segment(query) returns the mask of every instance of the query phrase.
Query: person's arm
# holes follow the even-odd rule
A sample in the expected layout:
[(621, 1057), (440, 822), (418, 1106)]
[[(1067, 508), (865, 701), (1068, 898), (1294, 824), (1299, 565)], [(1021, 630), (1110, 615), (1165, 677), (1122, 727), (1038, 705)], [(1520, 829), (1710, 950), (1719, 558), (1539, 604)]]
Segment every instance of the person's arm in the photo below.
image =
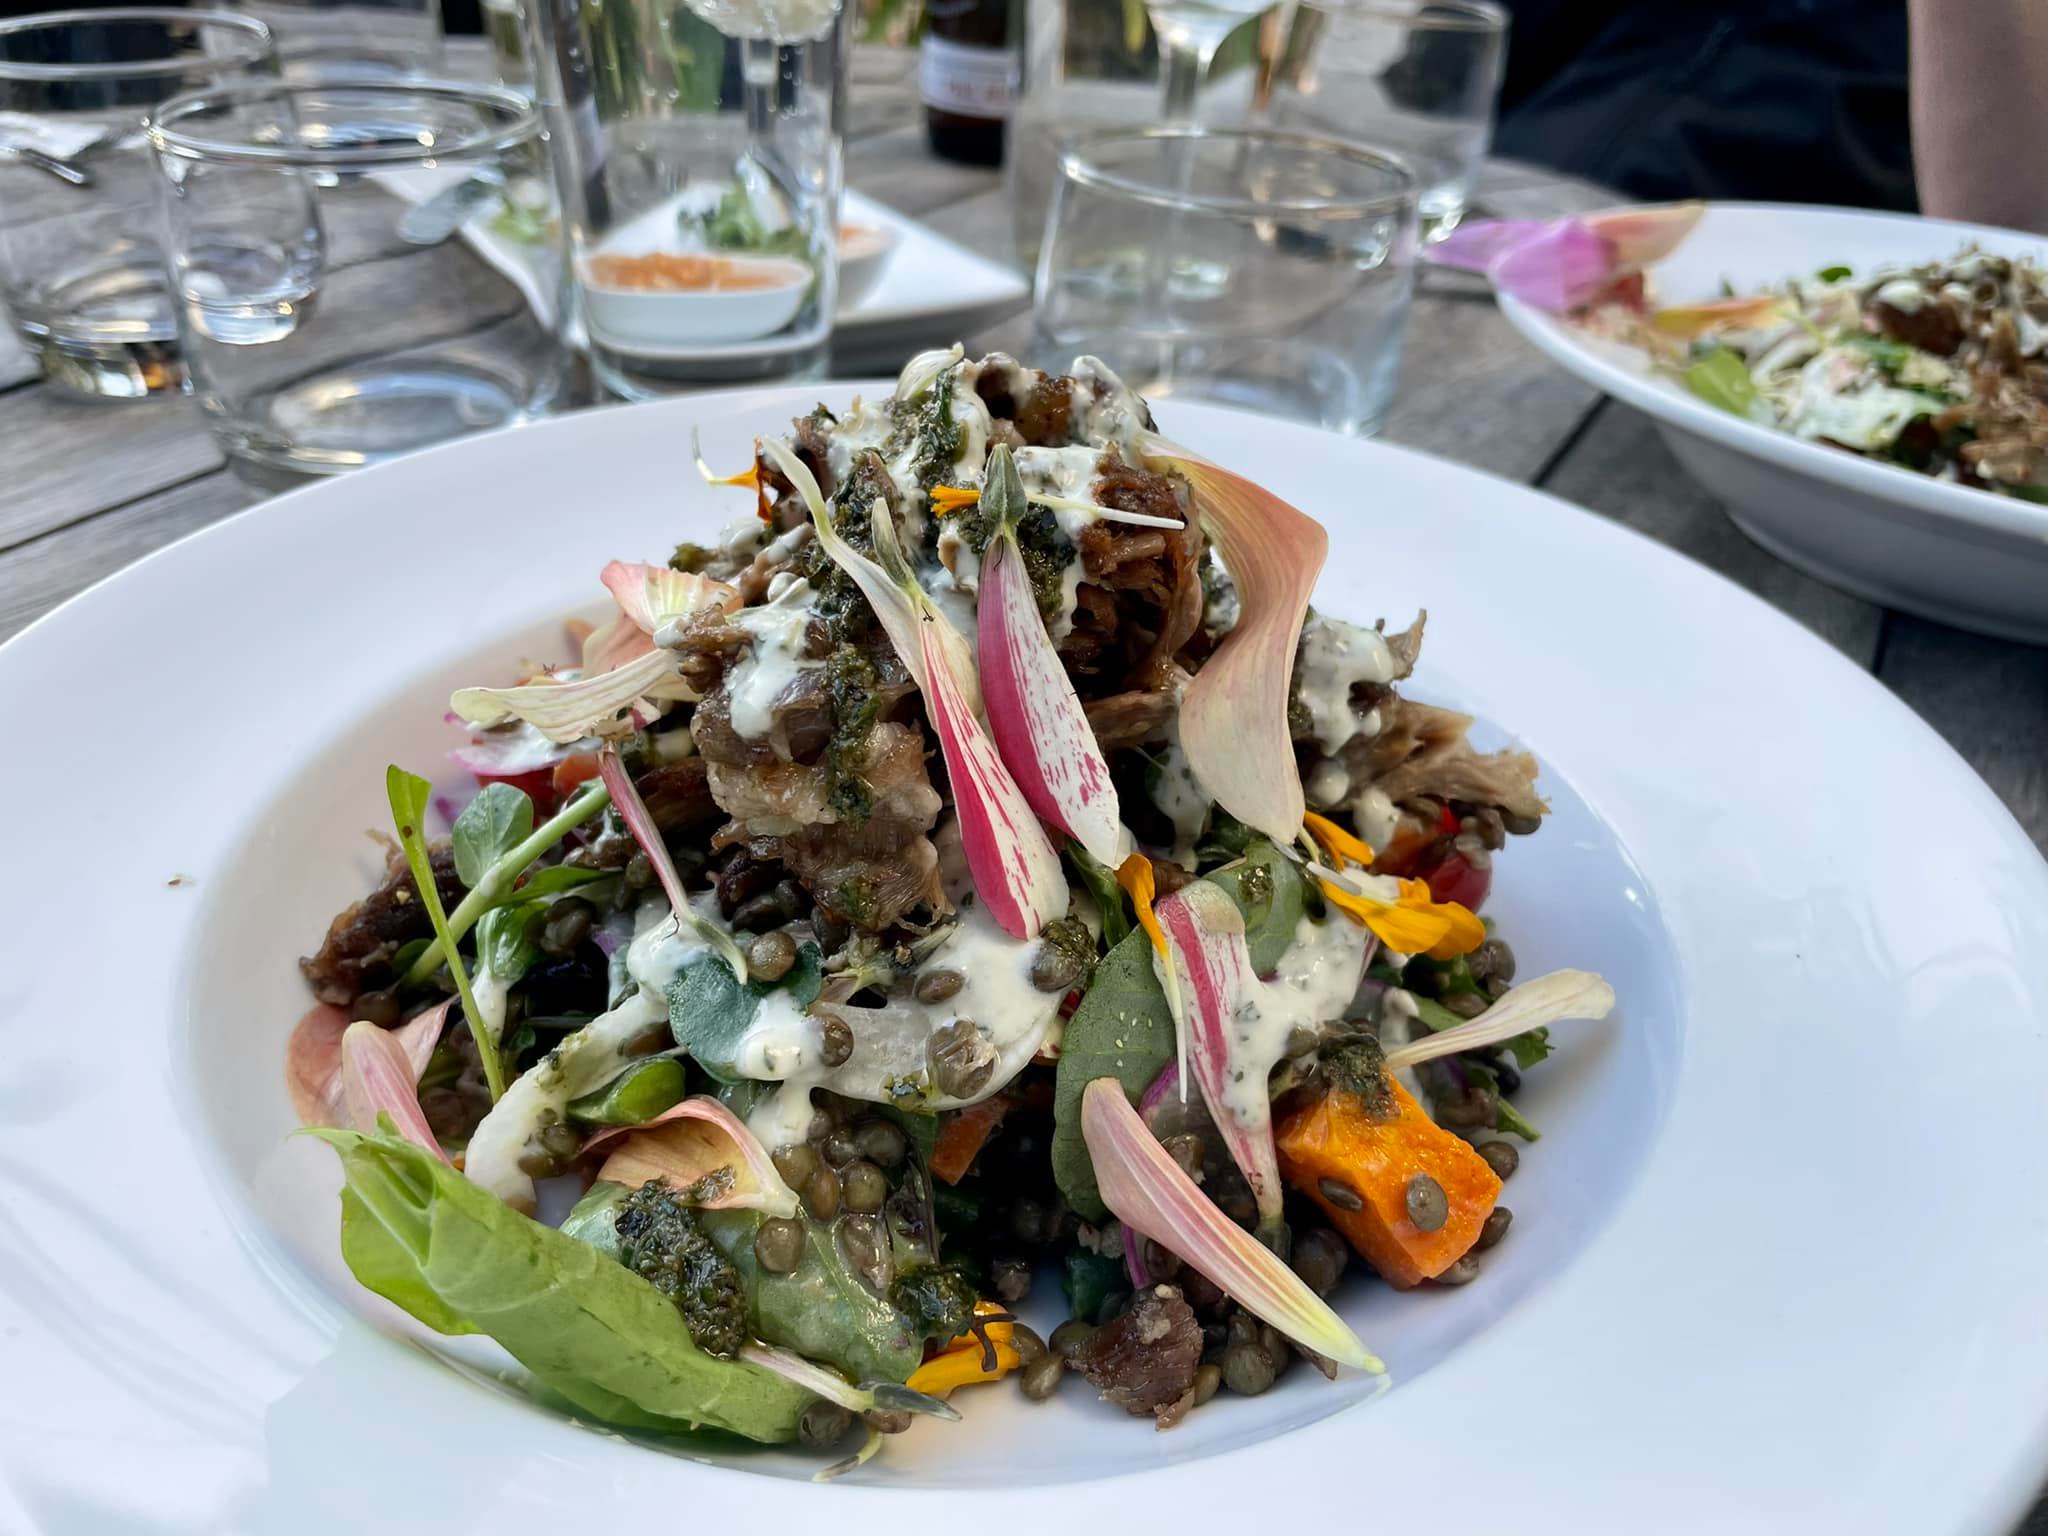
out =
[(1923, 212), (1931, 215), (2048, 232), (2048, 162), (2041, 153), (2048, 144), (2048, 6), (2037, 0), (1909, 0), (1911, 121), (1916, 184)]

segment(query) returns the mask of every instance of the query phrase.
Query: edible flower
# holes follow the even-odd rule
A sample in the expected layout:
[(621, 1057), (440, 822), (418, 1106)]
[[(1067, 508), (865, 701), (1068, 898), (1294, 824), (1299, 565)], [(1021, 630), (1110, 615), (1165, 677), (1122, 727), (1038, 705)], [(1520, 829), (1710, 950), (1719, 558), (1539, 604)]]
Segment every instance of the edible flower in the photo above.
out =
[(1567, 968), (1516, 984), (1478, 1017), (1445, 1030), (1421, 1036), (1385, 1053), (1385, 1070), (1398, 1071), (1437, 1058), (1493, 1045), (1564, 1019), (1605, 1019), (1616, 1001), (1611, 985), (1595, 973)]
[(1650, 317), (1651, 324), (1656, 330), (1681, 339), (1690, 340), (1730, 330), (1761, 330), (1773, 328), (1794, 318), (1794, 312), (1782, 298), (1772, 295), (1726, 298), (1656, 310)]
[(1376, 935), (1389, 949), (1405, 954), (1427, 953), (1432, 959), (1449, 960), (1473, 950), (1485, 939), (1484, 925), (1462, 904), (1436, 902), (1425, 881), (1369, 874), (1366, 869), (1374, 856), (1372, 848), (1325, 817), (1311, 813), (1304, 816), (1305, 839), (1321, 846), (1336, 867), (1310, 860), (1307, 866), (1327, 900)]
[(945, 761), (966, 861), (977, 893), (996, 924), (1013, 937), (1032, 938), (1067, 911), (1069, 892), (1059, 856), (980, 716), (981, 692), (975, 656), (920, 584), (901, 547), (887, 506), (877, 498), (870, 520), (874, 558), (855, 550), (841, 535), (811, 473), (787, 448), (770, 438), (762, 446), (809, 507), (820, 548), (858, 585), (922, 695)]
[[(1273, 1136), (1270, 1098), (1264, 1088), (1286, 1045), (1272, 1030), (1245, 1032), (1240, 1020), (1264, 1009), (1263, 988), (1252, 966), (1242, 913), (1219, 886), (1196, 879), (1158, 904), (1157, 916), (1168, 937), (1170, 966), (1187, 1001), (1188, 1064), (1227, 1150), (1249, 1185), (1258, 1207), (1260, 1238), (1270, 1244), (1282, 1234), (1284, 1195)], [(1232, 1083), (1258, 1084), (1258, 1092), (1232, 1095)]]
[(678, 1190), (703, 1192), (688, 1202), (709, 1209), (752, 1208), (778, 1218), (794, 1218), (799, 1212), (798, 1198), (781, 1177), (764, 1145), (731, 1110), (714, 1098), (700, 1095), (684, 1099), (640, 1126), (611, 1128), (592, 1137), (581, 1150), (586, 1154), (601, 1145), (618, 1140), (599, 1171), (598, 1179), (634, 1188), (661, 1177)]
[(957, 1387), (998, 1380), (1023, 1364), (1014, 1342), (1015, 1319), (1005, 1308), (986, 1300), (975, 1303), (976, 1315), (988, 1319), (977, 1332), (964, 1333), (951, 1340), (946, 1347), (912, 1372), (905, 1383), (911, 1390), (942, 1398)]
[(343, 1034), (341, 1044), (342, 1095), (350, 1125), (367, 1135), (377, 1135), (381, 1122), (388, 1122), (395, 1132), (445, 1162), (449, 1159), (431, 1130), (419, 1103), (416, 1076), (404, 1045), (395, 1034), (367, 1021), (356, 1021)]
[(1033, 811), (1044, 821), (1070, 836), (1099, 863), (1113, 863), (1124, 841), (1119, 798), (1097, 739), (1044, 622), (1017, 538), (1017, 520), (1028, 508), (1010, 448), (998, 444), (989, 458), (981, 504), (992, 528), (983, 559), (977, 615), (977, 651), (988, 723), (999, 752)]
[(1106, 1207), (1128, 1226), (1171, 1251), (1251, 1313), (1319, 1356), (1379, 1374), (1385, 1368), (1340, 1318), (1284, 1262), (1222, 1212), (1166, 1152), (1112, 1076), (1090, 1081), (1082, 1095), (1082, 1131)]
[(746, 487), (756, 492), (756, 514), (764, 522), (772, 521), (772, 512), (767, 487), (761, 477), (758, 455), (745, 471), (722, 476), (715, 473), (704, 458), (697, 429), (692, 428), (692, 448), (695, 467), (706, 484), (714, 486)]
[(982, 493), (977, 489), (945, 485), (936, 485), (929, 492), (929, 502), (936, 515), (943, 517), (952, 515), (979, 502)]
[[(1030, 505), (1092, 514), (1101, 520), (1166, 531), (1182, 531), (1185, 527), (1184, 520), (1127, 511), (1083, 499), (1039, 491), (1026, 492)], [(929, 495), (930, 504), (939, 517), (950, 516), (981, 501), (983, 492), (977, 489), (941, 485), (933, 487)]]
[(715, 953), (724, 959), (740, 984), (748, 982), (748, 961), (730, 934), (722, 926), (698, 914), (688, 901), (680, 876), (659, 829), (616, 752), (607, 748), (599, 757), (599, 774), (614, 806), (641, 852), (647, 856), (669, 901), (678, 930), (688, 926)]
[(1561, 315), (1622, 291), (1630, 278), (1676, 249), (1697, 223), (1705, 208), (1701, 202), (1684, 203), (1551, 220), (1485, 220), (1464, 224), (1426, 252), (1426, 259), (1438, 265), (1484, 273), (1496, 288), (1536, 308)]
[(1193, 489), (1196, 514), (1236, 584), (1240, 618), (1185, 689), (1179, 715), (1179, 740), (1192, 773), (1226, 812), (1282, 845), (1291, 844), (1303, 823), (1305, 803), (1287, 717), (1291, 678), (1303, 620), (1329, 545), (1323, 526), (1268, 490), (1155, 434), (1141, 440), (1141, 455), (1150, 467), (1177, 470)]
[(606, 566), (601, 577), (620, 608), (619, 618), (593, 632), (584, 642), (585, 676), (566, 681), (534, 682), (507, 688), (470, 687), (456, 691), (449, 706), (470, 725), (489, 727), (517, 718), (533, 726), (552, 742), (570, 743), (588, 736), (621, 735), (651, 723), (660, 713), (650, 700), (688, 700), (696, 695), (679, 677), (680, 658), (662, 644), (708, 615), (729, 613), (741, 605), (738, 589), (704, 576), (659, 567), (613, 561)]
[[(1150, 940), (1155, 956), (1155, 971), (1160, 978), (1175, 1025), (1177, 1064), (1184, 1069), (1186, 1056), (1186, 1028), (1177, 968), (1173, 965), (1166, 937), (1155, 911), (1156, 879), (1150, 859), (1141, 852), (1134, 852), (1122, 861), (1115, 870), (1117, 882), (1131, 899), (1139, 924)], [(1180, 1073), (1181, 1097), (1185, 1103), (1187, 1074), (1183, 1069)]]

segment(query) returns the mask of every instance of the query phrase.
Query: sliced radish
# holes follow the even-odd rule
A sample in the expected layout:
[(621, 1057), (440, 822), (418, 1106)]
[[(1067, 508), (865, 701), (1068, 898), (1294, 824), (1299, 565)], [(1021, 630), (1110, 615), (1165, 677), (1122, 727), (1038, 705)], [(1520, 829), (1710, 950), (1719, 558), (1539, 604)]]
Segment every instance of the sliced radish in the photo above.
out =
[(1113, 868), (1119, 860), (1123, 838), (1118, 797), (1100, 747), (1043, 620), (1016, 538), (1015, 521), (1026, 509), (1024, 491), (1009, 448), (999, 445), (990, 457), (979, 506), (995, 527), (983, 557), (978, 594), (978, 657), (989, 726), (1002, 757), (1035, 813), (1076, 840), (1094, 859)]

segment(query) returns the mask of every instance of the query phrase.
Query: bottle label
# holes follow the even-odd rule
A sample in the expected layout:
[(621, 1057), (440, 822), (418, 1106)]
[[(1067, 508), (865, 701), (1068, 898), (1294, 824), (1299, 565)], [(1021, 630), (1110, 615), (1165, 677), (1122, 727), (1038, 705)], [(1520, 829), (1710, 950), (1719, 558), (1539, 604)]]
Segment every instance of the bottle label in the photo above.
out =
[(1012, 50), (967, 44), (927, 35), (920, 43), (919, 84), (923, 104), (942, 111), (989, 120), (1006, 120), (1017, 84), (1018, 66)]

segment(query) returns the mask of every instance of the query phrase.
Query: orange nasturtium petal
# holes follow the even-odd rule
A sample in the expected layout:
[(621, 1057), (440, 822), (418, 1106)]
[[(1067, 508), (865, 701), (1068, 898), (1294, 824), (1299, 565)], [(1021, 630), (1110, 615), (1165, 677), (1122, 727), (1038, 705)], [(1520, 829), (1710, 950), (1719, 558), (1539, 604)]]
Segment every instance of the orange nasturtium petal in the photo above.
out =
[[(915, 1391), (941, 1397), (957, 1387), (996, 1380), (1023, 1363), (1014, 1343), (1015, 1321), (992, 1321), (983, 1326), (996, 1361), (992, 1370), (986, 1367), (989, 1351), (984, 1349), (982, 1340), (972, 1333), (960, 1334), (910, 1375), (905, 1385)], [(986, 1301), (976, 1303), (976, 1313), (985, 1316), (1009, 1316), (1003, 1308)]]
[(942, 517), (951, 515), (966, 507), (975, 505), (979, 501), (981, 493), (978, 489), (957, 487), (946, 485), (935, 485), (929, 493), (929, 502), (935, 514)]
[(1150, 859), (1142, 853), (1134, 852), (1118, 866), (1115, 873), (1118, 883), (1131, 898), (1140, 925), (1148, 936), (1156, 953), (1164, 960), (1168, 954), (1165, 936), (1154, 911), (1156, 883)]
[(1304, 818), (1304, 825), (1314, 839), (1328, 853), (1341, 862), (1345, 861), (1368, 867), (1376, 857), (1375, 851), (1366, 843), (1332, 820), (1315, 812), (1306, 812)]

